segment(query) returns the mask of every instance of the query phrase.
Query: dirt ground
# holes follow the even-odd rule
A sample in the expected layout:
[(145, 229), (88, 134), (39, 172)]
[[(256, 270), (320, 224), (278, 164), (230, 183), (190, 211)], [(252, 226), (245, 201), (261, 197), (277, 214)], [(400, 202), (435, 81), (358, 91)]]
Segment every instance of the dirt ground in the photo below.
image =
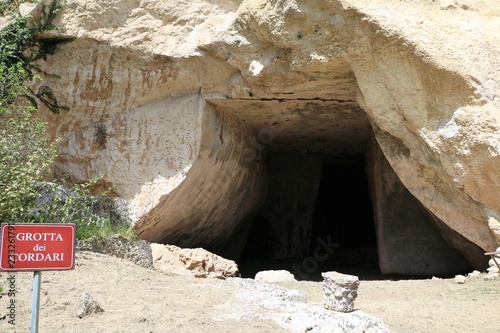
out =
[[(88, 252), (77, 253), (77, 267), (74, 271), (42, 272), (41, 304), (39, 332), (61, 333), (70, 332), (92, 333), (105, 332), (285, 332), (277, 323), (263, 320), (228, 320), (216, 319), (222, 309), (219, 305), (229, 302), (236, 302), (235, 287), (216, 279), (198, 279), (167, 275), (137, 266), (125, 260)], [(453, 279), (412, 279), (404, 280), (371, 278), (361, 281), (356, 308), (381, 319), (395, 332), (456, 332), (466, 332), (489, 333), (500, 332), (498, 317), (500, 310), (500, 280), (485, 281), (481, 278), (468, 280), (465, 284), (456, 284)], [(9, 273), (1, 272), (0, 280), (4, 290), (0, 303), (0, 316), (6, 313), (9, 302), (13, 299), (15, 303), (15, 325), (9, 324), (6, 320), (0, 321), (0, 332), (28, 332), (30, 323), (33, 272), (15, 272), (16, 296), (12, 299), (7, 295)], [(280, 284), (286, 288), (304, 290), (310, 303), (322, 303), (322, 282), (300, 281)], [(89, 293), (105, 311), (79, 319), (75, 314), (75, 308), (83, 292)]]

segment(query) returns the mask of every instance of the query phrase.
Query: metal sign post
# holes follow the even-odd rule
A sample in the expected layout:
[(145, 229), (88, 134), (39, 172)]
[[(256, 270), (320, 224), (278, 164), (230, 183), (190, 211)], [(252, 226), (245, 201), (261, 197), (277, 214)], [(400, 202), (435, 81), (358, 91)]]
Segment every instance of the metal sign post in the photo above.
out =
[(32, 309), (31, 320), (30, 333), (38, 333), (39, 319), (40, 298), (41, 280), (41, 271), (35, 271), (34, 274), (33, 286), (32, 301)]

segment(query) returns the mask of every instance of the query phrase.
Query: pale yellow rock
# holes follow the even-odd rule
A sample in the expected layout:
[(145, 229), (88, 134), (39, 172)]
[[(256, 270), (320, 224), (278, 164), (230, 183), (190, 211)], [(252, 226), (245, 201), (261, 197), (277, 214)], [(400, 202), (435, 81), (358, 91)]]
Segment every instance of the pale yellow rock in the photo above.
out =
[(153, 262), (153, 267), (157, 270), (166, 273), (203, 278), (215, 278), (224, 279), (232, 277), (239, 277), (238, 267), (234, 261), (223, 258), (200, 248), (192, 249), (183, 249), (176, 246), (151, 243)]
[[(293, 138), (297, 129), (304, 138), (312, 137), (325, 121), (327, 115), (341, 114), (340, 105), (374, 128), (374, 134), (385, 155), (403, 183), (422, 204), (450, 227), (486, 251), (493, 251), (500, 243), (500, 80), (500, 3), (483, 0), (472, 1), (320, 0), (310, 2), (249, 0), (237, 1), (94, 1), (74, 0), (67, 3), (56, 20), (62, 37), (77, 38), (73, 42), (61, 45), (59, 53), (40, 64), (45, 71), (59, 74), (63, 79), (45, 78), (62, 103), (71, 106), (71, 112), (46, 116), (51, 137), (63, 137), (58, 160), (54, 167), (55, 175), (69, 174), (76, 182), (106, 171), (106, 182), (116, 185), (115, 194), (128, 200), (135, 225), (141, 236), (157, 242), (171, 237), (188, 245), (204, 240), (216, 243), (229, 236), (243, 216), (255, 208), (262, 191), (261, 146), (257, 134), (259, 130), (268, 130), (276, 144), (286, 139), (289, 145), (312, 147), (310, 142)], [(333, 110), (315, 118), (313, 112), (298, 113), (291, 104), (296, 101), (315, 104), (315, 110)], [(337, 137), (349, 141), (349, 135), (344, 133)], [(286, 117), (291, 121), (286, 127), (281, 124)], [(236, 193), (236, 188), (247, 190), (244, 194)], [(271, 130), (269, 123), (276, 123), (277, 127)]]

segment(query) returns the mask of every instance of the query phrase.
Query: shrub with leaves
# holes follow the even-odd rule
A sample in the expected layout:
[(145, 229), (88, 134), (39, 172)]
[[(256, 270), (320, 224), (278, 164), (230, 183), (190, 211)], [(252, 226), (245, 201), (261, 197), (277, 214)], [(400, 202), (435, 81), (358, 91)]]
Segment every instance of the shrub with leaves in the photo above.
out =
[(50, 142), (44, 135), (46, 124), (33, 115), (38, 111), (26, 98), (29, 91), (25, 84), (28, 77), (25, 61), (22, 56), (23, 47), (29, 44), (30, 34), (29, 29), (23, 27), (26, 23), (24, 19), (14, 19), (12, 23), (4, 29), (0, 30), (0, 221), (11, 221), (19, 219), (31, 208), (37, 195), (34, 183), (44, 177), (48, 167), (55, 157), (56, 151), (56, 144)]
[[(118, 226), (111, 224), (110, 210), (96, 209), (103, 203), (108, 202), (112, 199), (92, 196), (90, 190), (98, 178), (83, 184), (74, 185), (68, 190), (58, 184), (42, 182), (56, 156), (57, 142), (51, 142), (45, 135), (46, 124), (37, 117), (37, 103), (42, 103), (55, 113), (69, 108), (59, 105), (51, 89), (42, 85), (36, 94), (31, 88), (33, 83), (42, 80), (35, 72), (39, 69), (34, 62), (45, 56), (47, 52), (55, 52), (55, 47), (47, 48), (43, 42), (34, 38), (35, 33), (47, 28), (52, 28), (51, 21), (59, 7), (54, 2), (48, 5), (48, 11), (39, 24), (32, 24), (28, 28), (26, 19), (12, 13), (13, 7), (0, 7), (0, 11), (10, 10), (11, 20), (9, 25), (0, 30), (0, 222), (74, 223), (77, 225), (77, 237), (82, 239), (95, 235), (101, 236), (109, 233), (118, 232), (132, 238), (134, 234), (128, 230), (128, 226)], [(17, 6), (19, 1), (8, 1)]]
[(0, 221), (15, 221), (21, 219), (32, 207), (38, 195), (35, 184), (43, 178), (48, 167), (55, 156), (55, 143), (50, 143), (44, 135), (45, 124), (29, 114), (29, 111), (24, 110), (14, 114), (3, 115), (0, 124)]
[(95, 184), (99, 181), (100, 175), (83, 184), (78, 184), (68, 189), (58, 184), (54, 183), (42, 182), (37, 185), (37, 192), (40, 196), (35, 200), (35, 204), (30, 211), (28, 217), (30, 220), (42, 223), (51, 223), (55, 221), (59, 223), (75, 223), (77, 227), (76, 233), (77, 239), (87, 239), (93, 236), (107, 236), (117, 233), (121, 234), (129, 238), (135, 238), (135, 234), (130, 230), (128, 221), (119, 220), (113, 216), (116, 208), (114, 200), (103, 195), (92, 195), (91, 190)]

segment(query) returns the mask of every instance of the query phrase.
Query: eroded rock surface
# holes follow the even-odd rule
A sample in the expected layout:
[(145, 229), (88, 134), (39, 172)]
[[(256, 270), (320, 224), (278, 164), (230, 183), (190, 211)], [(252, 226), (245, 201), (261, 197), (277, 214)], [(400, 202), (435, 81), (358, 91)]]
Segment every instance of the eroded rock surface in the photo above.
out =
[(237, 264), (234, 261), (223, 258), (200, 248), (190, 249), (183, 249), (176, 246), (157, 244), (151, 244), (153, 260), (153, 267), (160, 272), (188, 276), (192, 276), (200, 278), (215, 278), (224, 279), (232, 277), (239, 277), (240, 275)]
[(499, 244), (500, 198), (500, 37), (499, 4), (483, 0), (472, 1), (318, 0), (310, 2), (249, 0), (217, 1), (97, 1), (69, 0), (55, 21), (62, 28), (45, 34), (42, 38), (75, 38), (73, 42), (60, 45), (60, 51), (40, 64), (45, 71), (59, 74), (62, 79), (46, 78), (44, 83), (53, 87), (62, 103), (71, 106), (71, 111), (57, 115), (47, 115), (50, 135), (63, 137), (53, 174), (70, 175), (75, 183), (106, 171), (105, 182), (116, 185), (115, 195), (127, 200), (134, 226), (141, 237), (151, 241), (223, 249), (242, 229), (243, 218), (258, 207), (266, 193), (263, 149), (282, 149), (329, 156), (363, 151), (373, 136), (406, 189), (428, 210), (455, 232), (485, 251), (493, 251)]
[(153, 268), (153, 257), (150, 243), (144, 240), (130, 240), (120, 235), (114, 235), (106, 238), (102, 237), (93, 237), (87, 240), (77, 240), (76, 249), (80, 251), (90, 251), (102, 254), (104, 254), (128, 260), (139, 266), (147, 268)]
[[(249, 279), (229, 279), (226, 283), (237, 287), (238, 303), (229, 302), (216, 307), (224, 311), (225, 315), (220, 315), (215, 319), (224, 320), (241, 320), (245, 318), (256, 318), (273, 321), (289, 332), (313, 332), (317, 333), (336, 332), (353, 332), (387, 333), (392, 332), (381, 320), (360, 310), (347, 313), (336, 312), (327, 310), (320, 304), (307, 303), (305, 293), (298, 290), (292, 290), (277, 286), (263, 283)], [(266, 308), (265, 312), (259, 312), (260, 307)]]

